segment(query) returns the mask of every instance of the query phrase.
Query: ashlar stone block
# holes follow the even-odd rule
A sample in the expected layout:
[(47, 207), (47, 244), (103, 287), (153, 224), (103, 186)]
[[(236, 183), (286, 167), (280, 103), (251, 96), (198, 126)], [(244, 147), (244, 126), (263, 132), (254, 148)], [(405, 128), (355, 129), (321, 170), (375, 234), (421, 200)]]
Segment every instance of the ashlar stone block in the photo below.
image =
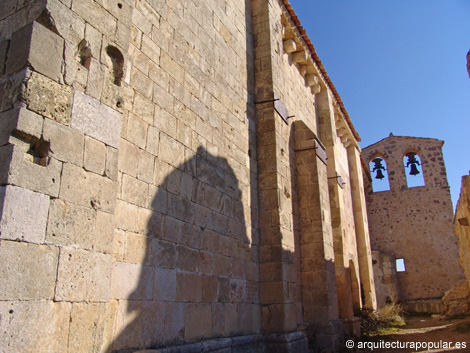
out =
[(192, 304), (188, 304), (186, 309), (185, 330), (185, 339), (192, 340), (210, 337), (212, 328), (211, 304), (199, 303)]
[(111, 255), (77, 249), (65, 248), (61, 248), (60, 252), (55, 297), (55, 301), (76, 301), (99, 302), (105, 302), (109, 300), (112, 266), (113, 261)]
[(34, 70), (43, 74), (55, 81), (59, 81), (62, 76), (61, 70), (62, 68), (62, 63), (64, 42), (63, 38), (36, 22), (32, 22), (12, 34), (11, 45), (9, 49), (6, 65), (6, 70), (7, 74), (14, 73), (27, 66), (28, 64), (32, 66)]
[(72, 303), (46, 301), (42, 300), (40, 301), (0, 301), (0, 315), (2, 319), (0, 322), (0, 342), (2, 342), (2, 352), (6, 353), (29, 352), (43, 353), (64, 351), (67, 346), (69, 331), (70, 312)]
[(69, 125), (73, 98), (73, 93), (72, 88), (66, 85), (62, 85), (40, 74), (33, 72), (30, 77), (26, 80), (26, 87), (23, 94), (29, 109), (39, 114), (47, 117), (64, 125)]
[(113, 267), (113, 271), (111, 289), (111, 295), (113, 299), (151, 300), (153, 293), (153, 281), (154, 271), (152, 267), (135, 264), (120, 262), (116, 262)]
[(16, 145), (5, 145), (0, 153), (1, 166), (0, 171), (0, 181), (22, 187), (34, 191), (55, 197), (59, 195), (59, 190), (61, 177), (62, 163), (53, 158), (49, 158), (45, 166), (37, 164), (32, 161), (32, 157), (22, 146)]
[(50, 141), (50, 148), (52, 157), (64, 162), (69, 162), (81, 166), (83, 163), (83, 157), (84, 135), (78, 131), (62, 125), (49, 119), (45, 119), (44, 124), (43, 138), (47, 141)]
[(62, 182), (60, 192), (60, 196), (63, 200), (73, 202), (86, 207), (92, 207), (96, 209), (100, 209), (106, 212), (112, 213), (115, 209), (117, 184), (109, 179), (91, 172), (87, 172), (81, 168), (67, 162), (64, 166), (62, 174)]
[(72, 10), (76, 13), (88, 23), (89, 23), (96, 28), (100, 28), (103, 34), (110, 38), (114, 38), (116, 27), (117, 19), (108, 12), (101, 6), (97, 2), (90, 0), (77, 0), (72, 3)]
[(119, 148), (120, 137), (122, 125), (122, 115), (117, 111), (112, 109), (106, 105), (102, 104), (97, 100), (79, 91), (74, 94), (73, 104), (71, 125), (76, 129), (112, 147)]
[(58, 248), (51, 246), (41, 245), (3, 240), (0, 243), (0, 261), (2, 265), (0, 269), (0, 300), (45, 300), (53, 298), (57, 271), (58, 253)]
[(106, 152), (107, 152), (105, 144), (87, 136), (86, 135), (85, 141), (84, 166), (86, 170), (94, 172), (100, 175), (103, 175), (105, 170), (106, 164)]
[(70, 318), (70, 332), (68, 342), (68, 352), (71, 353), (94, 352), (99, 352), (103, 339), (104, 327), (104, 323), (106, 319), (106, 304), (102, 303), (73, 303)]
[(130, 348), (141, 347), (149, 347), (155, 345), (155, 342), (161, 342), (164, 325), (163, 325), (165, 314), (165, 303), (150, 301), (120, 301), (119, 304), (117, 318), (115, 328), (115, 332), (119, 332), (119, 336), (113, 341), (113, 351), (129, 351), (136, 350)]
[(95, 221), (96, 215), (94, 209), (81, 206), (58, 199), (55, 199), (51, 201), (47, 231), (47, 242), (61, 246), (72, 246), (84, 249), (92, 249), (96, 236), (94, 232)]
[(14, 132), (18, 134), (34, 136), (38, 138), (40, 137), (42, 132), (44, 119), (39, 115), (32, 112), (24, 108), (15, 108), (10, 110), (0, 113), (0, 146), (8, 143), (10, 135)]
[(0, 235), (1, 239), (19, 240), (34, 243), (43, 243), (45, 238), (45, 233), (47, 221), (49, 205), (49, 196), (18, 187), (9, 185), (4, 187), (0, 187), (0, 204), (3, 208), (0, 205)]

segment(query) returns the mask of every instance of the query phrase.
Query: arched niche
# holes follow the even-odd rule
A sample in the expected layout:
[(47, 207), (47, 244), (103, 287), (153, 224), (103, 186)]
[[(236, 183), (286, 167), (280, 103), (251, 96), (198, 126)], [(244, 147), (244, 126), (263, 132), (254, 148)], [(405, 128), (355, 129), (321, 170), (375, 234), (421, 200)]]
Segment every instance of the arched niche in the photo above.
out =
[(405, 170), (406, 179), (408, 188), (423, 186), (425, 185), (424, 175), (422, 167), (422, 162), (420, 157), (417, 153), (413, 151), (408, 151), (403, 157), (403, 163)]
[(382, 156), (377, 155), (371, 159), (369, 165), (369, 169), (371, 174), (372, 182), (372, 188), (373, 192), (386, 191), (390, 190), (390, 185), (388, 173), (387, 164), (385, 160)]
[(108, 56), (110, 63), (110, 67), (114, 85), (120, 86), (124, 75), (124, 58), (120, 50), (112, 45), (108, 45), (106, 48), (106, 52)]

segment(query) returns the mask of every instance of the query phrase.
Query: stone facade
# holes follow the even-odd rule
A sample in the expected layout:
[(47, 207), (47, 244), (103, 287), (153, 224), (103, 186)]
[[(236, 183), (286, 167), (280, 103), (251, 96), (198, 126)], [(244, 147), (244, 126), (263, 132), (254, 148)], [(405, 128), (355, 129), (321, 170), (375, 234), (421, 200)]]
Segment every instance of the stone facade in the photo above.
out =
[(3, 352), (127, 352), (177, 346), (173, 351), (262, 352), (306, 352), (309, 345), (320, 351), (337, 351), (345, 334), (358, 334), (358, 322), (353, 313), (364, 306), (373, 309), (376, 304), (358, 134), (314, 50), (287, 1), (183, 0), (4, 0), (0, 12), (0, 257), (1, 261), (0, 338)]
[(450, 292), (446, 295), (444, 303), (446, 308), (446, 313), (449, 315), (465, 313), (470, 312), (470, 227), (470, 175), (466, 175), (462, 177), (460, 194), (455, 213), (454, 222), (455, 232), (458, 237), (459, 251), (459, 262), (464, 270), (466, 280), (461, 283), (454, 286)]
[[(411, 311), (440, 311), (442, 307), (440, 300), (446, 291), (463, 278), (462, 268), (458, 264), (458, 250), (452, 222), (453, 212), (442, 151), (443, 142), (435, 139), (391, 136), (363, 149), (364, 160), (369, 163), (378, 157), (384, 161), (390, 189), (382, 191), (373, 191), (372, 183), (367, 178), (367, 205), (372, 249), (391, 256), (396, 259), (404, 259), (405, 271), (397, 272), (399, 300), (405, 303)], [(404, 157), (410, 152), (419, 156), (421, 172), (424, 178), (424, 186), (408, 187), (405, 165), (408, 160)], [(388, 293), (378, 293), (379, 303), (383, 303)], [(423, 304), (423, 300), (430, 303)], [(376, 176), (373, 172), (372, 179)]]

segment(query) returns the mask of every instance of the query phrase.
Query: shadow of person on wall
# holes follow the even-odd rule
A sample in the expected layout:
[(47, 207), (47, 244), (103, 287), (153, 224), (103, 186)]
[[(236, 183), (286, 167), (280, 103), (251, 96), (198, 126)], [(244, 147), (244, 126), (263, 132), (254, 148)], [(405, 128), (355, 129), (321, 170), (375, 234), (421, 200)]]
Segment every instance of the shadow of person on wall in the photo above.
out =
[[(170, 166), (162, 161), (155, 172), (163, 176), (148, 210), (141, 208), (141, 214), (147, 217), (143, 235), (126, 232), (127, 258), (134, 258), (132, 246), (136, 246), (135, 252), (146, 251), (141, 263), (129, 263), (124, 255), (124, 262), (116, 262), (112, 282), (112, 297), (117, 300), (113, 339), (106, 352), (131, 352), (138, 350), (179, 344), (210, 338), (259, 332), (260, 323), (259, 296), (259, 272), (256, 255), (252, 255), (252, 239), (248, 239), (247, 230), (251, 226), (246, 224), (239, 181), (226, 159), (212, 155), (201, 146), (192, 158), (170, 171)], [(145, 249), (139, 247), (139, 241), (145, 241)]]

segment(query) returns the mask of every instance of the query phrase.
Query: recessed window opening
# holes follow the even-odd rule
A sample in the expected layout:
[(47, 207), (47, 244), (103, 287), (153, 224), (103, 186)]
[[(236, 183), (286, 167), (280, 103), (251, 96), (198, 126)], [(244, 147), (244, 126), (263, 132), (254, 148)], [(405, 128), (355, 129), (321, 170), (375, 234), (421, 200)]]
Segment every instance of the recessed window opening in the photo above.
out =
[(403, 160), (407, 182), (408, 188), (416, 187), (425, 185), (424, 177), (422, 168), (422, 164), (420, 158), (415, 152), (410, 152), (405, 155)]
[(110, 58), (112, 67), (111, 68), (111, 72), (113, 76), (113, 83), (118, 86), (121, 86), (121, 82), (124, 75), (124, 58), (120, 50), (113, 46), (110, 45), (106, 47), (106, 52), (109, 57)]
[(376, 157), (371, 161), (369, 166), (371, 174), (372, 180), (372, 186), (373, 192), (386, 191), (390, 190), (390, 186), (388, 174), (386, 166), (386, 163), (384, 159), (380, 157)]
[(89, 44), (84, 40), (82, 40), (79, 44), (77, 49), (78, 53), (78, 59), (81, 65), (85, 67), (86, 69), (90, 69), (91, 60), (92, 56), (91, 50)]
[(396, 261), (396, 271), (399, 272), (406, 272), (405, 260), (402, 258), (397, 258)]

